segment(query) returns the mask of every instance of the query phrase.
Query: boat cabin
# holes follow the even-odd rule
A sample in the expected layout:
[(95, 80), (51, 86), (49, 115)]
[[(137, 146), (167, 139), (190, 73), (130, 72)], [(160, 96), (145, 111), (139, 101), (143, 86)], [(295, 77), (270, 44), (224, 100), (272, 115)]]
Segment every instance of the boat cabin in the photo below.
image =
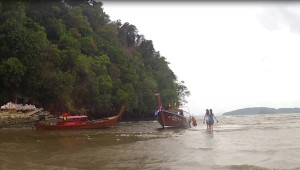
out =
[(77, 116), (70, 116), (64, 113), (65, 114), (62, 114), (59, 118), (58, 126), (59, 125), (66, 125), (64, 126), (76, 125), (87, 124), (87, 116), (83, 115)]

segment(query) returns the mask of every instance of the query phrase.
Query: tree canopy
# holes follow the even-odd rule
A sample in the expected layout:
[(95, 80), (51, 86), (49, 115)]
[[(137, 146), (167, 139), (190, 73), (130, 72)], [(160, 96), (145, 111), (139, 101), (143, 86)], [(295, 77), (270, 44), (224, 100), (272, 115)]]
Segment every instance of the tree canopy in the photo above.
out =
[(33, 0), (21, 1), (15, 1), (1, 0), (0, 6), (0, 105), (10, 101), (25, 102), (41, 106), (55, 114), (67, 111), (75, 114), (84, 113), (94, 118), (103, 117), (110, 113), (114, 113), (124, 102), (127, 107), (128, 119), (152, 117), (154, 112), (157, 108), (157, 100), (154, 94), (160, 92), (164, 106), (174, 101), (179, 104), (185, 103), (185, 96), (191, 95), (183, 81), (178, 81), (176, 76), (170, 68), (166, 58), (162, 56), (154, 48), (152, 41), (145, 39), (143, 35), (138, 35), (138, 29), (132, 24), (119, 21), (110, 21), (109, 15), (105, 13), (101, 3), (94, 0), (85, 1), (65, 0), (48, 1), (44, 0), (38, 1)]

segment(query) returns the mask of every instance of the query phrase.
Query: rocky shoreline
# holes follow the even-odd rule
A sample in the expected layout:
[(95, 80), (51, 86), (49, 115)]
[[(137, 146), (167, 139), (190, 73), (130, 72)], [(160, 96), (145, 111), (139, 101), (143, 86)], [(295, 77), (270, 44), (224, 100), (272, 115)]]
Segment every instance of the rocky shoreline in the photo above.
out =
[(26, 110), (6, 109), (0, 109), (0, 129), (5, 128), (16, 128), (20, 129), (29, 128), (35, 128), (34, 123), (38, 121), (39, 121), (41, 116), (49, 116), (50, 114), (49, 112), (45, 111), (44, 112), (42, 108), (37, 108), (33, 110)]

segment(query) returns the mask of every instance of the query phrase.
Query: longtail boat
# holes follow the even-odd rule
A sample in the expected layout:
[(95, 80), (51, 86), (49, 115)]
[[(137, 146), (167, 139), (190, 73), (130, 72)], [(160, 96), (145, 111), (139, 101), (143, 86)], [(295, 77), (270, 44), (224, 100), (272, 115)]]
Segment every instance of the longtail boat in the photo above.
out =
[[(176, 127), (189, 128), (191, 127), (190, 122), (191, 124), (191, 118), (188, 116), (180, 115), (181, 110), (172, 108), (174, 109), (163, 110), (159, 111), (158, 114), (158, 121), (163, 128), (168, 127)], [(185, 111), (184, 113), (186, 113)]]
[(68, 116), (65, 114), (59, 117), (59, 121), (57, 123), (53, 123), (39, 122), (35, 124), (36, 129), (39, 130), (73, 130), (92, 129), (100, 129), (112, 127), (116, 125), (117, 124), (125, 109), (125, 108), (124, 104), (117, 115), (105, 118), (93, 120), (87, 120), (87, 116)]
[(158, 109), (156, 113), (158, 121), (163, 128), (168, 127), (175, 127), (190, 128), (191, 126), (191, 117), (190, 113), (174, 106), (169, 105), (167, 108), (163, 109), (161, 108), (163, 108), (161, 104), (160, 98), (160, 94), (158, 93), (154, 94), (158, 97)]

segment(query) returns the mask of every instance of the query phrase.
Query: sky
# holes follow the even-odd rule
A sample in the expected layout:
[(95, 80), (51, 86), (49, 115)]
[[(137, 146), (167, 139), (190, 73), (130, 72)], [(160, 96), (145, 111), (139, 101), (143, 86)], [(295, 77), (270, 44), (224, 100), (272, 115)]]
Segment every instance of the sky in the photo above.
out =
[(218, 114), (248, 107), (271, 107), (275, 108), (300, 107), (300, 2), (252, 2), (245, 3), (223, 2), (181, 2), (155, 1), (151, 2), (125, 1), (103, 1), (103, 8), (112, 21), (119, 20), (123, 23), (128, 22), (137, 27), (139, 35), (144, 35), (147, 40), (152, 40), (156, 51), (159, 51), (161, 56), (165, 57), (169, 64), (170, 69), (174, 72), (178, 80), (183, 82), (192, 94), (185, 99), (189, 102), (185, 105), (193, 115), (204, 114), (206, 109), (213, 109), (214, 113)]

